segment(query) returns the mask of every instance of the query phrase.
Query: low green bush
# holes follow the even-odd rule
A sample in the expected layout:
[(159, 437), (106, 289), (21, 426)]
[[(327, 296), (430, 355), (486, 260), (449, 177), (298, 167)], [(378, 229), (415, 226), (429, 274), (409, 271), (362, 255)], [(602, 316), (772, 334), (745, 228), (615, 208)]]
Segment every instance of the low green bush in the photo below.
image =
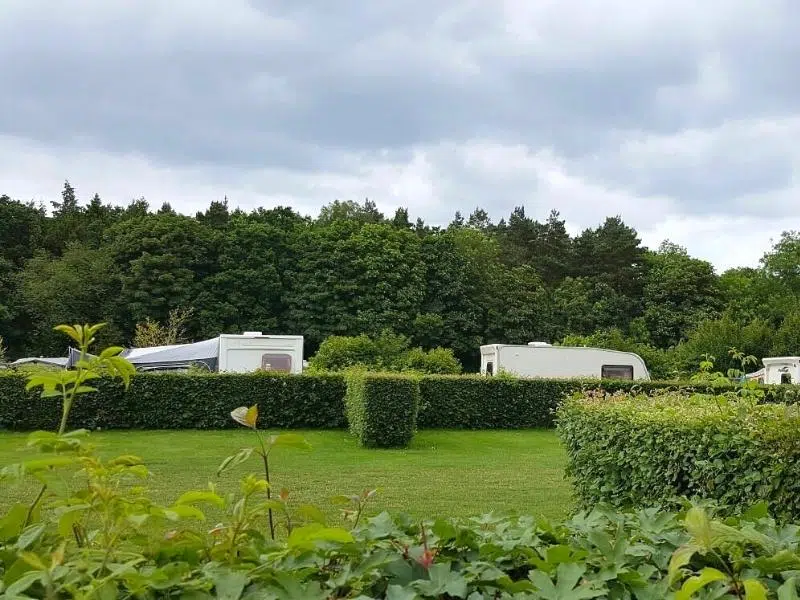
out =
[(757, 404), (751, 399), (733, 399), (719, 395), (667, 393), (650, 397), (594, 392), (577, 396), (564, 402), (557, 411), (558, 431), (568, 454), (567, 473), (573, 480), (577, 496), (586, 506), (605, 501), (617, 507), (637, 507), (665, 503), (679, 497), (695, 497), (712, 499), (730, 510), (743, 510), (757, 500), (765, 501), (774, 514), (783, 519), (800, 519), (800, 406), (784, 404)]
[(387, 374), (375, 374), (357, 371), (352, 371), (347, 375), (346, 412), (350, 430), (358, 439), (362, 446), (372, 448), (406, 448), (410, 443), (417, 427), (417, 418), (419, 403), (419, 383), (417, 378), (409, 375)]
[(419, 347), (411, 348), (411, 340), (407, 337), (387, 330), (376, 336), (371, 337), (364, 334), (357, 336), (330, 336), (323, 341), (317, 352), (309, 361), (309, 369), (316, 372), (340, 372), (355, 368), (379, 372), (413, 372), (433, 374), (459, 374), (462, 370), (462, 366), (451, 349), (438, 347), (427, 351)]
[[(193, 375), (160, 373), (156, 374), (137, 374), (132, 377), (129, 390), (124, 395), (120, 384), (107, 378), (94, 382), (99, 391), (88, 395), (74, 410), (73, 418), (89, 429), (220, 429), (233, 427), (228, 412), (243, 404), (258, 404), (265, 427), (276, 429), (343, 429), (347, 427), (344, 411), (345, 382), (343, 376), (334, 374), (292, 375), (269, 373), (247, 374), (215, 374)], [(53, 399), (40, 399), (33, 394), (25, 391), (25, 377), (19, 374), (1, 374), (0, 379), (0, 429), (24, 431), (54, 428)]]

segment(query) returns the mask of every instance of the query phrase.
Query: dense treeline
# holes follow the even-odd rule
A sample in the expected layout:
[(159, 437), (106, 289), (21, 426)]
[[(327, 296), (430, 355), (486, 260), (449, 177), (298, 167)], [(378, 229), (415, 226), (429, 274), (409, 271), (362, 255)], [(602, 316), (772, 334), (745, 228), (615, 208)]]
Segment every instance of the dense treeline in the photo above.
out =
[(329, 335), (378, 335), (386, 329), (408, 337), (416, 347), (451, 347), (468, 369), (474, 368), (480, 343), (543, 341), (598, 344), (641, 352), (658, 376), (692, 368), (704, 353), (712, 353), (723, 368), (731, 345), (756, 356), (800, 353), (800, 234), (788, 231), (765, 256), (759, 268), (740, 268), (717, 275), (709, 263), (689, 256), (684, 249), (665, 241), (656, 251), (643, 247), (636, 231), (616, 216), (571, 238), (555, 210), (544, 223), (529, 218), (521, 207), (496, 224), (478, 208), (466, 220), (459, 212), (447, 227), (431, 227), (400, 208), (391, 216), (381, 214), (373, 203), (332, 202), (313, 219), (284, 207), (251, 211), (230, 210), (226, 201), (216, 202), (194, 216), (179, 215), (167, 204), (154, 211), (143, 198), (121, 208), (104, 203), (98, 195), (82, 204), (68, 181), (52, 209), (0, 195), (0, 330), (10, 357), (65, 354), (64, 342), (51, 328), (61, 322), (109, 322), (103, 343), (130, 343), (137, 324), (149, 319), (165, 322), (173, 308), (193, 308), (186, 332), (193, 340), (246, 330), (305, 335), (309, 354)]

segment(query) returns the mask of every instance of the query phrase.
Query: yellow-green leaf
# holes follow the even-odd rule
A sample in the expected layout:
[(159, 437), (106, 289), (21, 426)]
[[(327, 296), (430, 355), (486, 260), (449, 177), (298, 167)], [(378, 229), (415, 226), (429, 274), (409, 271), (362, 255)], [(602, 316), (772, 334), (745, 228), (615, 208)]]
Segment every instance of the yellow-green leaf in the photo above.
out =
[(748, 579), (743, 582), (745, 593), (745, 600), (767, 600), (767, 590), (757, 579)]
[(668, 575), (670, 583), (674, 583), (680, 575), (680, 569), (684, 566), (689, 563), (691, 559), (700, 549), (698, 546), (692, 545), (686, 545), (678, 548), (671, 557), (668, 569)]
[(254, 428), (256, 427), (258, 416), (258, 405), (253, 405), (247, 410), (246, 414), (245, 419), (249, 427)]
[(682, 587), (675, 596), (676, 600), (690, 600), (696, 592), (712, 582), (719, 581), (725, 581), (728, 577), (719, 570), (708, 567), (702, 570), (699, 575), (690, 578), (685, 581)]
[(215, 493), (208, 491), (188, 491), (183, 494), (176, 500), (175, 504), (179, 505), (201, 503), (210, 503), (221, 507), (224, 506), (224, 499)]

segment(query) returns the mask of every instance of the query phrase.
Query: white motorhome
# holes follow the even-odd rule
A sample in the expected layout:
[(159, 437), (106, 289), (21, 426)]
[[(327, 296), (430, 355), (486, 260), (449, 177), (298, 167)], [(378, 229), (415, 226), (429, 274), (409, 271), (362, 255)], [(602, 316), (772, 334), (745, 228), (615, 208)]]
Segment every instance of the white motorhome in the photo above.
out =
[(762, 359), (764, 367), (758, 371), (746, 375), (747, 380), (755, 380), (760, 383), (769, 385), (792, 384), (800, 383), (800, 357), (771, 357)]
[(481, 346), (481, 375), (493, 375), (504, 372), (521, 377), (536, 378), (585, 378), (649, 380), (650, 376), (643, 359), (637, 354), (599, 348), (585, 347), (555, 346), (542, 342), (532, 342), (526, 345), (494, 344)]

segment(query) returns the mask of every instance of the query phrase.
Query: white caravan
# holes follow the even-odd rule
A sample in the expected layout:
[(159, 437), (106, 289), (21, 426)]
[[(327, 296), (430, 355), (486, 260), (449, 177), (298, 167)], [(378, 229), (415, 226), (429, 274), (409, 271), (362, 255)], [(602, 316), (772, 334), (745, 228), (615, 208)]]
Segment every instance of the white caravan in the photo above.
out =
[(303, 336), (281, 335), (264, 335), (259, 332), (246, 332), (242, 335), (224, 334), (219, 336), (219, 353), (218, 372), (248, 372), (257, 370), (285, 372), (299, 374), (303, 369)]
[(764, 367), (758, 371), (746, 375), (747, 380), (755, 380), (760, 383), (769, 385), (792, 384), (800, 383), (800, 357), (772, 357), (761, 359)]
[(650, 380), (650, 376), (643, 359), (637, 354), (606, 349), (586, 347), (554, 346), (543, 342), (532, 342), (526, 345), (496, 344), (481, 346), (481, 375), (493, 375), (503, 372), (521, 377), (532, 378), (565, 378)]

